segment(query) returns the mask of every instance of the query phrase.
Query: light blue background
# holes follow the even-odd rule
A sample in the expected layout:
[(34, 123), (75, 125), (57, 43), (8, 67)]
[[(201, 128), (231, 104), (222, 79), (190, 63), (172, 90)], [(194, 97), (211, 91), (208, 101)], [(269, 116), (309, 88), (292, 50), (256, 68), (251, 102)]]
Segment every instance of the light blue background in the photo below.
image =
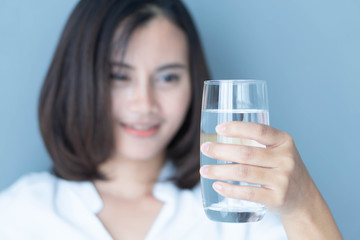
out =
[[(271, 125), (289, 133), (294, 137), (298, 148), (306, 165), (330, 207), (345, 239), (356, 239), (360, 234), (359, 206), (360, 196), (360, 159), (359, 155), (360, 111), (360, 0), (305, 0), (301, 1), (285, 0), (185, 0), (198, 24), (214, 78), (250, 78), (267, 80), (269, 89)], [(50, 162), (42, 143), (37, 124), (37, 102), (40, 88), (63, 25), (76, 0), (61, 1), (39, 0), (35, 1), (17, 0), (0, 0), (0, 160), (0, 190), (8, 186), (24, 173), (48, 169)]]

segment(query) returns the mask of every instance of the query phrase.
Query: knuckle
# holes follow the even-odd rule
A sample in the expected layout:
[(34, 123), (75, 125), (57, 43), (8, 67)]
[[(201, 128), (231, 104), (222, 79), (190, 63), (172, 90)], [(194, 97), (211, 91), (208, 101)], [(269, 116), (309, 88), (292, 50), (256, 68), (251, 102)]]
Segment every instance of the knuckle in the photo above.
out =
[(244, 179), (248, 177), (250, 172), (250, 171), (249, 167), (243, 165), (239, 165), (238, 169), (237, 174), (238, 175), (240, 179)]
[(286, 174), (291, 174), (295, 169), (296, 165), (295, 162), (291, 156), (290, 156), (284, 159), (286, 160), (284, 160), (285, 166), (285, 171), (288, 173)]
[(256, 125), (257, 127), (258, 128), (254, 131), (257, 133), (258, 137), (262, 137), (266, 135), (267, 134), (267, 130), (268, 130), (266, 126), (261, 124)]
[(278, 159), (278, 161), (279, 165), (278, 165), (281, 170), (282, 171), (289, 172), (289, 173), (293, 172), (296, 166), (296, 164), (293, 155), (290, 153), (284, 153), (286, 154), (281, 154)]
[(252, 149), (251, 148), (246, 146), (242, 146), (240, 149), (240, 157), (241, 155), (243, 159), (246, 160), (250, 159), (253, 155)]
[(278, 185), (281, 192), (283, 192), (287, 191), (287, 189), (289, 185), (289, 175), (286, 173), (282, 173), (284, 174), (279, 174), (278, 177)]
[(248, 189), (246, 192), (245, 198), (247, 198), (244, 200), (250, 201), (254, 201), (255, 199), (256, 194), (254, 188), (250, 188), (252, 187), (246, 189)]
[(286, 196), (288, 191), (289, 181), (286, 177), (283, 177), (281, 183), (279, 184), (277, 193), (274, 197), (274, 205), (278, 206), (276, 207), (280, 207), (284, 205), (285, 205), (286, 201)]
[(277, 194), (275, 201), (275, 205), (278, 207), (284, 206), (286, 201), (285, 195), (283, 194)]
[(256, 173), (255, 177), (258, 179), (271, 179), (273, 176), (268, 172), (270, 171), (264, 170), (260, 170), (256, 171)]
[(283, 135), (284, 133), (284, 138), (287, 143), (294, 145), (294, 138), (288, 133), (284, 132)]

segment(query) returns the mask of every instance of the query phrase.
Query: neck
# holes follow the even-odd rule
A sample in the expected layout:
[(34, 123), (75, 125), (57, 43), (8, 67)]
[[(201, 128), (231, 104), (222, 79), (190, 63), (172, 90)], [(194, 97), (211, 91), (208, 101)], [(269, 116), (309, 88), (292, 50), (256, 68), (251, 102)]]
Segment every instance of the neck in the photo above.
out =
[(152, 195), (152, 190), (160, 172), (165, 160), (165, 154), (162, 153), (152, 158), (145, 160), (128, 159), (120, 156), (114, 157), (108, 160), (100, 166), (100, 171), (106, 176), (107, 180), (98, 180), (94, 181), (95, 186), (100, 194), (104, 194), (129, 199), (138, 199), (147, 196)]

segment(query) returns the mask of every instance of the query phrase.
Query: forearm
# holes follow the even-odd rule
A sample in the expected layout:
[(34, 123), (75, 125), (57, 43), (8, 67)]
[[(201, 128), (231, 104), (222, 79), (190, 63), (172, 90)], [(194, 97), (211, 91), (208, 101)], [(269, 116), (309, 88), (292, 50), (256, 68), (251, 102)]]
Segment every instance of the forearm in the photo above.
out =
[(318, 190), (313, 184), (311, 193), (309, 197), (309, 201), (296, 211), (292, 213), (286, 214), (280, 216), (282, 222), (285, 228), (287, 235), (290, 240), (302, 240), (306, 239), (327, 240), (336, 240), (343, 239), (340, 232), (330, 211), (325, 201)]

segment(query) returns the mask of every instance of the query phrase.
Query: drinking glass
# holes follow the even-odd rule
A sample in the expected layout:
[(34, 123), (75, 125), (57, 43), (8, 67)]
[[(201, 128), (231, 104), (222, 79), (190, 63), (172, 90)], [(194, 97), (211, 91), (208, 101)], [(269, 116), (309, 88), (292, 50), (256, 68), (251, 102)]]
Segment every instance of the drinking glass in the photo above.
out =
[[(237, 144), (260, 147), (266, 147), (253, 140), (229, 137), (225, 137), (217, 134), (214, 128), (219, 124), (232, 121), (254, 122), (269, 125), (269, 114), (266, 82), (261, 80), (209, 80), (204, 83), (201, 122), (201, 144), (205, 142), (213, 142), (229, 144)], [(224, 197), (216, 192), (212, 187), (213, 183), (219, 180), (212, 180), (201, 177), (201, 184), (204, 210), (209, 219), (222, 222), (252, 222), (261, 220), (265, 214), (266, 210), (265, 206), (258, 203)], [(227, 162), (207, 157), (201, 153), (201, 165), (236, 164), (232, 162)], [(231, 181), (223, 181), (236, 185), (248, 185), (256, 187), (260, 186), (243, 182)]]

